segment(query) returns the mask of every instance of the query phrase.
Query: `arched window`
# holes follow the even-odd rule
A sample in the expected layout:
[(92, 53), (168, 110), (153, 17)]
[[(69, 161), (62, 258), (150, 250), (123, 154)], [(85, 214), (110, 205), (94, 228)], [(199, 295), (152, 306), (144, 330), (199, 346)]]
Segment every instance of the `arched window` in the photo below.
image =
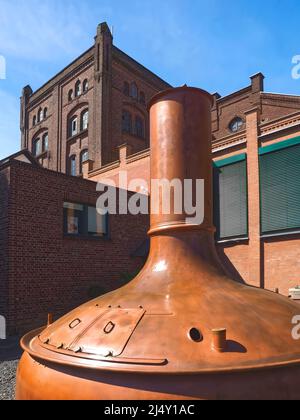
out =
[(78, 80), (75, 86), (75, 97), (77, 97), (81, 95), (81, 82), (79, 81)]
[(49, 147), (49, 138), (48, 133), (47, 133), (43, 135), (42, 140), (42, 151), (44, 152), (48, 151)]
[(88, 81), (86, 78), (83, 83), (83, 91), (84, 93), (88, 91), (89, 85), (88, 86)]
[(68, 169), (69, 175), (74, 176), (78, 175), (77, 174), (76, 167), (76, 156), (74, 155), (69, 158), (69, 165)]
[(70, 103), (73, 99), (73, 90), (71, 89), (68, 94), (68, 100)]
[(129, 133), (129, 135), (132, 131), (132, 117), (129, 111), (123, 111), (122, 120), (122, 131), (125, 133)]
[(37, 118), (35, 115), (33, 118), (33, 126), (35, 126), (37, 122)]
[(124, 95), (129, 96), (130, 92), (129, 82), (128, 84), (128, 82), (124, 82), (123, 89), (123, 91)]
[(39, 156), (42, 152), (42, 143), (40, 138), (39, 137), (35, 139), (34, 138), (33, 145), (33, 149), (32, 149), (34, 157), (35, 156)]
[(140, 102), (141, 104), (145, 104), (146, 102), (145, 93), (144, 92), (140, 92)]
[(82, 175), (83, 171), (83, 165), (87, 160), (88, 162), (89, 157), (89, 153), (88, 150), (83, 150), (80, 155), (80, 172)]
[(77, 116), (76, 116), (71, 119), (70, 118), (69, 127), (69, 137), (72, 137), (78, 134), (78, 121)]
[(138, 88), (135, 82), (134, 81), (131, 85), (130, 90), (130, 96), (135, 99), (139, 98), (138, 97)]
[(233, 133), (235, 133), (239, 131), (243, 128), (244, 124), (244, 122), (242, 118), (238, 117), (231, 121), (231, 123), (229, 125), (229, 130)]
[(136, 117), (135, 122), (135, 132), (136, 136), (141, 137), (139, 138), (144, 138), (145, 136), (144, 124), (144, 120), (140, 117)]
[(37, 117), (38, 122), (42, 122), (43, 120), (43, 115), (44, 117), (43, 110), (41, 107), (38, 112), (38, 119)]
[(81, 130), (83, 131), (88, 129), (89, 117), (89, 112), (90, 111), (86, 110), (81, 114)]
[(43, 116), (43, 118), (46, 119), (48, 115), (48, 110), (46, 106), (44, 109)]

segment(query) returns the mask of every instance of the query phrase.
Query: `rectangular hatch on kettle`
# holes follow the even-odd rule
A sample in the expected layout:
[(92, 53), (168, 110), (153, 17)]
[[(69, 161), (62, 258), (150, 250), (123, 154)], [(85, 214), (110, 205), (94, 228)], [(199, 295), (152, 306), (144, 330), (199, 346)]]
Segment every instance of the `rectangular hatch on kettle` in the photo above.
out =
[(72, 351), (94, 355), (108, 357), (108, 356), (115, 357), (120, 356), (123, 352), (137, 326), (146, 312), (144, 309), (122, 309), (118, 308), (109, 310), (80, 336), (79, 335), (69, 348)]

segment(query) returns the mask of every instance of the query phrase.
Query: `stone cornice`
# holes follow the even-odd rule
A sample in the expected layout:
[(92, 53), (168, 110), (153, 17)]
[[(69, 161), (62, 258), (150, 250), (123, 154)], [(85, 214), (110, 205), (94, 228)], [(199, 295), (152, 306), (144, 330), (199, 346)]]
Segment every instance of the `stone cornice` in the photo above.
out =
[(281, 131), (284, 130), (295, 127), (300, 125), (300, 112), (296, 112), (287, 116), (279, 118), (275, 120), (269, 121), (261, 124), (260, 127), (260, 133), (261, 133), (260, 137), (267, 136)]
[(217, 140), (213, 141), (212, 147), (213, 153), (216, 153), (220, 151), (226, 150), (226, 149), (238, 146), (247, 142), (246, 133), (245, 129), (244, 131), (239, 132), (239, 135), (233, 135), (227, 136)]

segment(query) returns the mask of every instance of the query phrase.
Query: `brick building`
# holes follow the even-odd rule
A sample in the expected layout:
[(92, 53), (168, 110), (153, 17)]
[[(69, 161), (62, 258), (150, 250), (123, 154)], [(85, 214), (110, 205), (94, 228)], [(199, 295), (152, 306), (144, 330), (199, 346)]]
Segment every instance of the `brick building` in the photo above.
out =
[[(252, 285), (269, 289), (288, 295), (290, 289), (300, 284), (300, 100), (299, 96), (268, 93), (264, 92), (264, 76), (260, 73), (251, 77), (251, 84), (245, 88), (224, 97), (216, 93), (212, 112), (214, 172), (215, 222), (218, 231), (216, 238), (220, 255), (231, 276)], [(133, 152), (130, 144), (125, 144), (120, 147), (118, 160), (109, 165), (84, 172), (84, 176), (88, 179), (105, 183), (107, 179), (112, 179), (118, 184), (120, 171), (127, 171), (129, 181), (136, 178), (142, 178), (150, 183), (150, 150), (144, 150), (138, 153)]]
[(6, 317), (9, 334), (21, 333), (45, 324), (48, 313), (52, 313), (57, 317), (98, 295), (120, 287), (128, 281), (128, 276), (133, 275), (140, 269), (144, 261), (134, 254), (137, 248), (145, 240), (148, 226), (148, 216), (111, 215), (107, 218), (96, 215), (95, 208), (99, 195), (93, 182), (55, 172), (41, 168), (29, 155), (21, 153), (1, 163), (0, 172), (0, 314)]
[[(123, 283), (122, 272), (133, 272), (140, 267), (147, 254), (146, 232), (149, 224), (149, 217), (111, 216), (110, 221), (110, 239), (65, 234), (68, 227), (80, 234), (80, 212), (94, 206), (97, 197), (95, 182), (105, 183), (111, 178), (118, 184), (120, 171), (127, 171), (128, 181), (138, 178), (150, 182), (149, 124), (146, 104), (155, 93), (170, 86), (165, 82), (115, 47), (107, 23), (98, 26), (95, 45), (36, 92), (29, 87), (24, 88), (21, 100), (21, 114), (22, 150), (28, 150), (0, 164), (0, 191), (3, 198), (0, 203), (0, 313), (7, 314), (11, 331), (23, 331), (43, 322), (49, 310), (57, 315), (88, 299), (87, 292), (94, 284), (103, 285), (105, 290), (117, 287)], [(216, 238), (219, 254), (230, 275), (243, 282), (288, 294), (290, 288), (300, 284), (300, 132), (300, 96), (264, 93), (264, 76), (259, 73), (251, 77), (250, 85), (225, 97), (215, 94), (212, 115), (213, 138), (212, 143), (213, 157)], [(70, 221), (66, 222), (64, 214), (70, 214)]]
[(21, 118), (22, 148), (30, 150), (45, 168), (78, 176), (82, 171), (82, 163), (88, 160), (90, 165), (98, 168), (116, 160), (118, 156), (118, 147), (126, 141), (135, 153), (149, 147), (149, 128), (146, 104), (154, 94), (170, 86), (165, 82), (113, 45), (112, 35), (106, 23), (102, 23), (98, 26), (94, 44), (91, 48), (34, 93), (30, 86), (24, 87), (21, 99)]

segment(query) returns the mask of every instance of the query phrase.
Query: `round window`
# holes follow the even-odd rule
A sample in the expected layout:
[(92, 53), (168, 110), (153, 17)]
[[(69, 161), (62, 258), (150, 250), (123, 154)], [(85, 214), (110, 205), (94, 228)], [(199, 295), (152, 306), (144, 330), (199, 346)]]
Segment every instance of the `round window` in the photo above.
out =
[(243, 125), (244, 125), (244, 121), (240, 118), (236, 118), (230, 123), (229, 127), (230, 131), (234, 133), (237, 132), (242, 129)]

